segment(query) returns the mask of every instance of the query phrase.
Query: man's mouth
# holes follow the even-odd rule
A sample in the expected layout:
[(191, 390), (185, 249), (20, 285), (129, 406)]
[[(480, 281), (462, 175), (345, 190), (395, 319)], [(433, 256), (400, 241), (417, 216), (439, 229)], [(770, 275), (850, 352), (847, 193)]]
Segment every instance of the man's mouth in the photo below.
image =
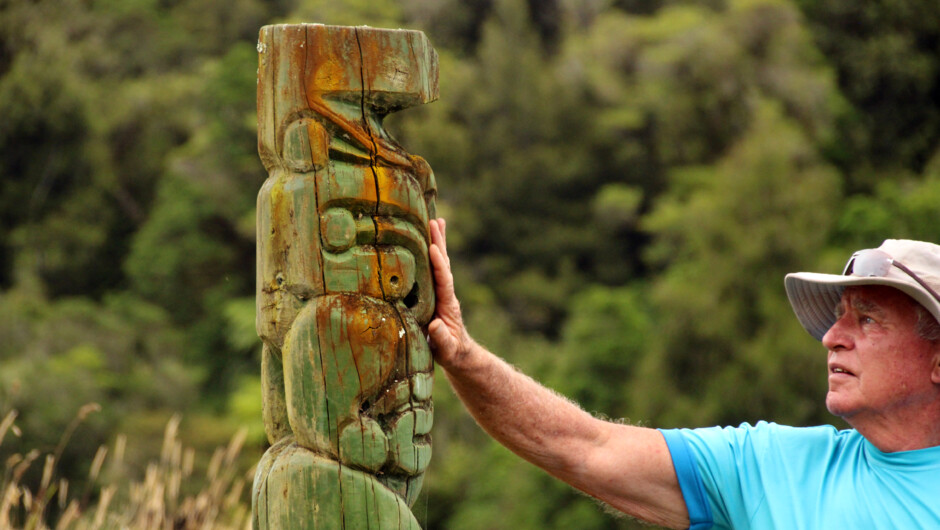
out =
[(834, 366), (830, 368), (830, 373), (833, 374), (839, 374), (854, 375), (853, 373), (840, 366)]

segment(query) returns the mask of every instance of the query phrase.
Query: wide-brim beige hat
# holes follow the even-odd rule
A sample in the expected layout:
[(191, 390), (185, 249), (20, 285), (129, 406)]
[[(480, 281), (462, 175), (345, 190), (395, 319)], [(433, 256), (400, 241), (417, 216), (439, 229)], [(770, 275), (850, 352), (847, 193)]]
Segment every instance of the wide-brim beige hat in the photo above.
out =
[[(911, 297), (929, 311), (940, 322), (940, 301), (936, 298), (912, 276), (902, 269), (906, 267), (911, 273), (924, 282), (935, 292), (940, 292), (940, 246), (930, 243), (908, 240), (886, 240), (878, 249), (894, 261), (882, 276), (862, 276), (852, 272), (847, 275), (838, 275), (802, 272), (789, 274), (785, 277), (786, 291), (791, 305), (802, 326), (819, 341), (836, 321), (835, 310), (845, 288), (854, 285), (884, 285), (897, 288)], [(858, 251), (853, 257), (864, 251)]]

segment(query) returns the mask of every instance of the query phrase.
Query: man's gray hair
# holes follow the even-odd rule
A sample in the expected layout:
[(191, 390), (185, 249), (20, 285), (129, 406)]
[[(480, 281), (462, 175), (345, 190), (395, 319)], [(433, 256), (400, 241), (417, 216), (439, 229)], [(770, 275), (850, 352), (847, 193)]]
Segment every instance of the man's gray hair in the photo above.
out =
[(916, 330), (919, 336), (927, 341), (934, 342), (940, 341), (940, 324), (935, 317), (931, 314), (923, 307), (917, 304), (915, 308), (918, 317), (916, 326)]

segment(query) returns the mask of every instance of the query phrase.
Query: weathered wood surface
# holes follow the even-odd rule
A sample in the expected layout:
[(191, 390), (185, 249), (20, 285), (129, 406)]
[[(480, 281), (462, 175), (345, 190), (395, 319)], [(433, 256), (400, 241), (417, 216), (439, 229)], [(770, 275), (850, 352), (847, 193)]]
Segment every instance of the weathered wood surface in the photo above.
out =
[(432, 359), (422, 331), (433, 315), (434, 301), (428, 253), (428, 220), (435, 215), (436, 182), (424, 159), (407, 153), (384, 130), (381, 119), (388, 113), (437, 99), (437, 55), (422, 32), (303, 24), (263, 27), (259, 35), (258, 106), (259, 154), (269, 175), (258, 196), (257, 329), (263, 343), (262, 369), (265, 428), (272, 446), (260, 461), (253, 489), (253, 521), (255, 528), (285, 529), (320, 528), (420, 528), (409, 508), (416, 499), (430, 455)]

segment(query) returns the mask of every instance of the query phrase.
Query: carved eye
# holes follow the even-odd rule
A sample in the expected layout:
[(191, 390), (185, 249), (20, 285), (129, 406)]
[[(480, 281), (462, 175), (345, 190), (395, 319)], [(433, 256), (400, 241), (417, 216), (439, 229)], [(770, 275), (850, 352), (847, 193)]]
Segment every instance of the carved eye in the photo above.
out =
[(352, 247), (355, 242), (357, 229), (355, 220), (352, 213), (348, 210), (344, 208), (330, 208), (320, 217), (320, 225), (322, 240), (328, 250), (335, 252), (340, 252)]
[(328, 156), (329, 136), (326, 130), (316, 120), (309, 118), (302, 118), (289, 124), (285, 130), (282, 148), (282, 157), (290, 169), (299, 172), (309, 172), (325, 166)]

